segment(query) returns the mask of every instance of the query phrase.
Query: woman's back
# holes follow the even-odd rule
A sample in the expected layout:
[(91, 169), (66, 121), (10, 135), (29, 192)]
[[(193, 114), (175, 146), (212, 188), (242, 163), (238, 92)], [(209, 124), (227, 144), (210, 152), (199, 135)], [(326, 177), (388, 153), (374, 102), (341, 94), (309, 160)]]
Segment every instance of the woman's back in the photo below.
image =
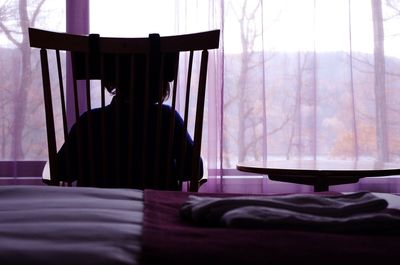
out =
[[(66, 181), (71, 180), (71, 176), (80, 176), (79, 167), (82, 168), (84, 178), (78, 179), (73, 178), (72, 181), (77, 180), (77, 186), (115, 187), (150, 188), (158, 189), (179, 190), (181, 181), (186, 181), (190, 179), (191, 169), (191, 163), (190, 158), (193, 151), (193, 141), (188, 133), (184, 132), (183, 121), (179, 114), (166, 105), (161, 105), (161, 128), (156, 128), (157, 112), (159, 105), (153, 105), (149, 107), (148, 120), (145, 122), (140, 114), (135, 119), (134, 127), (130, 127), (128, 105), (119, 109), (115, 99), (110, 104), (104, 108), (95, 109), (90, 112), (91, 123), (93, 127), (89, 130), (89, 112), (81, 115), (79, 127), (82, 133), (82, 142), (78, 144), (78, 126), (74, 125), (66, 142), (57, 154), (57, 159), (62, 172), (70, 172), (66, 175), (60, 176), (60, 180)], [(168, 161), (168, 140), (170, 131), (174, 133), (171, 157), (172, 161)], [(81, 157), (93, 157), (92, 161), (79, 161), (78, 151), (82, 151)], [(178, 163), (184, 163), (183, 175), (179, 177)], [(174, 115), (174, 130), (170, 130), (170, 115)], [(179, 154), (182, 148), (186, 148), (186, 155), (181, 158)], [(156, 129), (160, 129), (160, 139), (156, 139)], [(93, 133), (92, 143), (89, 143), (89, 133)], [(101, 164), (104, 154), (106, 158), (106, 165)], [(201, 162), (200, 164), (201, 178), (203, 168)], [(102, 134), (102, 125), (106, 128)], [(94, 174), (94, 181), (89, 175)], [(116, 119), (117, 111), (120, 118)], [(68, 159), (71, 166), (67, 166)], [(146, 130), (142, 129), (147, 126)], [(146, 135), (142, 134), (146, 131)]]

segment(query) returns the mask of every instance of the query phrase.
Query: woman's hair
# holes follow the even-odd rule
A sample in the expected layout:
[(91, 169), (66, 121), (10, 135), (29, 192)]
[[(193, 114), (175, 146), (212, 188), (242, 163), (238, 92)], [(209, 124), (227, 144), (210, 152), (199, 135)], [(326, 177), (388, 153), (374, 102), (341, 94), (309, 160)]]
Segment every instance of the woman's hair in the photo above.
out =
[[(144, 88), (149, 87), (149, 101), (155, 103), (164, 101), (168, 98), (170, 91), (169, 83), (174, 81), (178, 57), (178, 53), (169, 53), (163, 54), (149, 65), (146, 54), (124, 55), (106, 54), (100, 58), (100, 55), (94, 56), (89, 56), (89, 62), (90, 66), (85, 65), (87, 61), (85, 53), (75, 52), (72, 54), (74, 74), (75, 79), (79, 80), (90, 79), (98, 79), (102, 80), (104, 86), (108, 92), (114, 95), (118, 94), (123, 97), (129, 99), (130, 88), (134, 88), (134, 94), (143, 99)], [(148, 68), (149, 77), (148, 84), (146, 84), (147, 68)], [(161, 71), (163, 74), (162, 80), (159, 80)], [(163, 62), (161, 67), (161, 61)]]
[[(104, 55), (104, 70), (102, 80), (104, 86), (108, 92), (114, 95), (118, 93), (125, 98), (129, 98), (129, 91), (132, 86), (135, 90), (135, 96), (138, 93), (144, 93), (144, 88), (149, 87), (149, 100), (154, 103), (158, 102), (162, 103), (168, 98), (170, 91), (169, 83), (175, 79), (175, 73), (177, 54), (165, 54), (163, 60), (163, 66), (162, 71), (163, 75), (162, 80), (159, 80), (161, 69), (160, 64), (156, 65), (149, 65), (145, 55), (134, 55), (134, 58), (130, 55), (122, 55), (117, 57), (114, 55)], [(147, 68), (149, 69), (149, 77), (148, 84), (146, 84)]]

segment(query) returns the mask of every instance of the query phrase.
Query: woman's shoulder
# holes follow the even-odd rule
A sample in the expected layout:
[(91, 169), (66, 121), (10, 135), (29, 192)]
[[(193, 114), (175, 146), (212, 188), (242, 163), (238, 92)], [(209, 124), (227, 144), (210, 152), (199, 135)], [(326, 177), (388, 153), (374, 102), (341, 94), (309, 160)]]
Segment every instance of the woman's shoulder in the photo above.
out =
[[(103, 116), (103, 114), (106, 114), (107, 115), (112, 112), (112, 108), (108, 105), (108, 106), (98, 108), (94, 108), (90, 110), (85, 111), (84, 113), (79, 116), (79, 123), (84, 125), (89, 123), (89, 116), (92, 121), (95, 124), (99, 122)], [(74, 128), (76, 124), (75, 122), (74, 126)]]
[(174, 114), (176, 118), (178, 118), (182, 119), (181, 116), (178, 111), (173, 109), (172, 106), (166, 104), (162, 104), (162, 110), (163, 114), (165, 114), (169, 115)]

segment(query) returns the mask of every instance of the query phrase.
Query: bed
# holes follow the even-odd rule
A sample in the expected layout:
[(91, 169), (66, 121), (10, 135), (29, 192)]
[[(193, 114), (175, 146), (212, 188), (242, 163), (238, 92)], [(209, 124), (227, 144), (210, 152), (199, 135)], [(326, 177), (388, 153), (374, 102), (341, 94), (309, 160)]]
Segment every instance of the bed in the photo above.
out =
[[(1, 186), (0, 191), (0, 264), (339, 264), (384, 264), (398, 259), (398, 249), (400, 245), (400, 236), (397, 229), (369, 232), (347, 233), (337, 233), (283, 228), (267, 229), (237, 229), (218, 227), (199, 226), (183, 220), (178, 213), (182, 205), (192, 193), (149, 190), (145, 191), (122, 189), (73, 188), (42, 186)], [(387, 199), (389, 209), (400, 208), (400, 196), (388, 194), (376, 194)], [(195, 195), (210, 197), (229, 197), (233, 194), (215, 194), (199, 193)]]

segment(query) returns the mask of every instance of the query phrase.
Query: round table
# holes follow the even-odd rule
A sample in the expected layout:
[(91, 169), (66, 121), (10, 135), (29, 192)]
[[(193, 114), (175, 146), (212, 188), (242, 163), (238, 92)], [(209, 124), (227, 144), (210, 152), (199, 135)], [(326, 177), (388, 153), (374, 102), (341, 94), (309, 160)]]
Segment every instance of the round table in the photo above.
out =
[(375, 177), (395, 175), (400, 175), (400, 164), (373, 160), (357, 160), (353, 161), (347, 160), (315, 160), (298, 159), (294, 160), (278, 160), (256, 161), (251, 161), (241, 162), (237, 164), (237, 169), (241, 171), (268, 175), (269, 179), (274, 180), (299, 184), (314, 185), (314, 191), (329, 191), (329, 186), (334, 185), (354, 183), (358, 182), (360, 178), (369, 177)]

